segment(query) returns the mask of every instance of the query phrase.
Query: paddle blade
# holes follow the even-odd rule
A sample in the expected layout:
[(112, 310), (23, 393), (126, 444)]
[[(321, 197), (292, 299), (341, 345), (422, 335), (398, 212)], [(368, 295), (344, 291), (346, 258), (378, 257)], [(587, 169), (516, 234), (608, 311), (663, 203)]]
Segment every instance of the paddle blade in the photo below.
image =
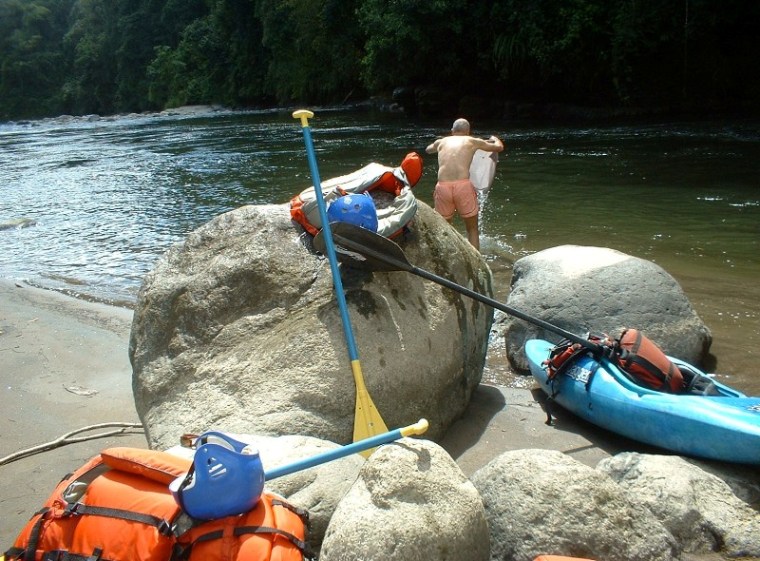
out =
[[(356, 389), (356, 399), (353, 441), (357, 442), (383, 433), (388, 432), (387, 426), (381, 417), (366, 389), (359, 361), (352, 361), (352, 370), (354, 377)], [(367, 458), (374, 449), (369, 449), (360, 453)]]
[[(330, 224), (330, 226), (336, 251), (340, 261), (348, 265), (359, 269), (383, 272), (400, 271), (409, 271), (412, 267), (400, 247), (393, 241), (367, 229), (349, 223), (335, 222)], [(324, 237), (321, 230), (314, 238), (313, 243), (315, 250), (325, 255), (326, 247)]]

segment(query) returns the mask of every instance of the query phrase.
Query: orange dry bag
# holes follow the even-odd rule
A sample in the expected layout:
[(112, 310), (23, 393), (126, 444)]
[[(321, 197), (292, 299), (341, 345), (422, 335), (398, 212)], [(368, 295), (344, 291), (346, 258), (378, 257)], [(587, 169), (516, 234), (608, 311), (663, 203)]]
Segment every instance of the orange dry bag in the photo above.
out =
[(59, 483), (41, 510), (34, 515), (22, 531), (11, 549), (6, 552), (6, 560), (22, 559), (39, 561), (67, 556), (72, 559), (165, 561), (170, 559), (175, 540), (173, 529), (180, 514), (180, 509), (168, 491), (168, 482), (188, 470), (190, 462), (167, 453), (124, 448), (116, 448), (104, 451)]
[(309, 554), (306, 542), (305, 529), (306, 513), (274, 495), (263, 493), (255, 509), (243, 514), (205, 522), (185, 532), (178, 540), (179, 547), (174, 561), (256, 561), (260, 560), (299, 561)]
[(172, 561), (181, 559), (191, 561), (263, 561), (274, 559), (285, 561), (302, 561), (306, 549), (306, 515), (275, 495), (263, 493), (256, 507), (243, 514), (210, 521), (197, 521), (183, 513), (169, 490), (169, 484), (189, 470), (192, 461), (165, 452), (128, 448), (112, 448), (102, 452), (59, 483), (41, 510), (34, 514), (5, 555), (6, 561)]
[(643, 386), (656, 390), (673, 393), (683, 392), (683, 376), (679, 370), (657, 346), (657, 345), (636, 329), (625, 329), (617, 340), (616, 353), (619, 366)]

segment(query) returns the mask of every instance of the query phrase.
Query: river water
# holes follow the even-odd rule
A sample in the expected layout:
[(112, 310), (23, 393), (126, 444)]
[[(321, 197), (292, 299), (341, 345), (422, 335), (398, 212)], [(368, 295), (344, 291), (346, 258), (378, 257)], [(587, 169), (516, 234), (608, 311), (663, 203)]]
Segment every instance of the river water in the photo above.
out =
[[(542, 249), (567, 243), (610, 247), (657, 263), (676, 278), (714, 337), (712, 352), (725, 381), (748, 394), (760, 395), (760, 374), (756, 369), (760, 336), (760, 122), (710, 120), (695, 122), (644, 123), (582, 127), (531, 123), (473, 122), (473, 135), (498, 134), (507, 144), (481, 218), (481, 249), (494, 273), (496, 297), (506, 300), (513, 261)], [(0, 230), (0, 276), (119, 305), (133, 306), (142, 279), (164, 250), (216, 215), (246, 204), (284, 203), (311, 183), (300, 126), (286, 111), (235, 112), (199, 111), (99, 118), (67, 118), (0, 125), (0, 225), (27, 218), (34, 224)], [(322, 180), (344, 174), (373, 161), (395, 167), (409, 150), (420, 151), (437, 136), (447, 134), (450, 121), (411, 121), (399, 115), (319, 110), (311, 123)], [(511, 385), (514, 379), (502, 358), (501, 344), (492, 346), (484, 381)], [(431, 205), (436, 165), (428, 155), (424, 175), (415, 192), (419, 199)]]

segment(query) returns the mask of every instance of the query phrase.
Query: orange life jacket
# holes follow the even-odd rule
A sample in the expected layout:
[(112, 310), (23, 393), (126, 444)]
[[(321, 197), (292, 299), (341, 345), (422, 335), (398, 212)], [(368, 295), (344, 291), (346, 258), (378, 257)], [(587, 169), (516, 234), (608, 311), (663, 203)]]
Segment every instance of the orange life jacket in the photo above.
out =
[(265, 492), (254, 509), (241, 515), (210, 521), (197, 522), (182, 512), (168, 489), (169, 483), (187, 472), (192, 461), (166, 452), (129, 448), (112, 448), (102, 452), (59, 483), (41, 510), (34, 514), (5, 555), (6, 560), (45, 561), (171, 561), (179, 559), (189, 561), (251, 561), (255, 560), (302, 561), (307, 550), (305, 540), (307, 516), (280, 498)]
[(261, 560), (284, 561), (302, 561), (307, 547), (305, 541), (304, 512), (275, 496), (263, 493), (255, 509), (241, 515), (208, 521), (185, 532), (178, 540), (179, 550), (173, 561), (253, 561)]

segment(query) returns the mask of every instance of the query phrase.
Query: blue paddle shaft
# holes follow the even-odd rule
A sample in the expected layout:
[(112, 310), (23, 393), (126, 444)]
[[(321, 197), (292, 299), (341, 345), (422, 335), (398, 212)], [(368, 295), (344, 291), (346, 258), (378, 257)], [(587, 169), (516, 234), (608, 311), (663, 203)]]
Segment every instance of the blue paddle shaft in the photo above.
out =
[(406, 436), (417, 435), (424, 433), (428, 427), (427, 419), (421, 419), (417, 423), (374, 436), (301, 460), (275, 468), (264, 473), (265, 482), (270, 480), (319, 465), (330, 461), (392, 442)]
[(340, 311), (342, 323), (350, 360), (353, 361), (358, 360), (358, 353), (348, 313), (346, 300), (339, 270), (337, 256), (327, 215), (326, 204), (324, 200), (320, 178), (309, 125), (303, 125), (302, 129), (307, 151), (307, 157), (312, 177), (327, 254), (330, 265), (335, 291)]
[(265, 481), (267, 481), (299, 471), (306, 469), (356, 453), (388, 443), (401, 438), (400, 428), (395, 430), (385, 433), (328, 451), (303, 460), (298, 461), (275, 468), (269, 471), (265, 471)]

